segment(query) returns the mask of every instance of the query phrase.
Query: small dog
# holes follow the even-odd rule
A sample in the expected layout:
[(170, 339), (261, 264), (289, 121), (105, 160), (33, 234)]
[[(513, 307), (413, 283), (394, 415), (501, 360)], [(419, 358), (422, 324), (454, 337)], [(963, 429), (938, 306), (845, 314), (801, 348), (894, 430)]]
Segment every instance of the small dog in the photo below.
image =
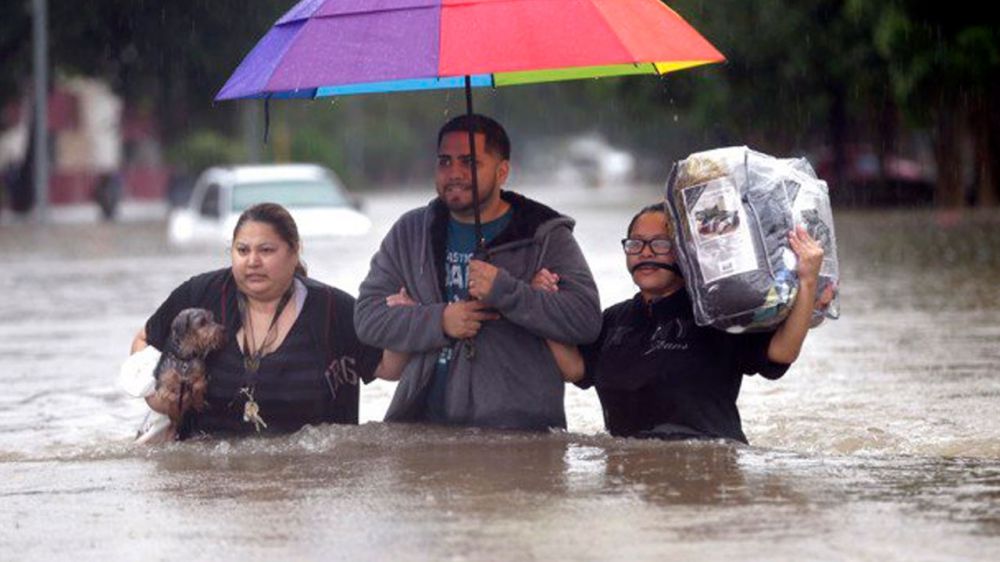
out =
[(171, 423), (171, 429), (167, 434), (177, 438), (185, 414), (189, 411), (202, 411), (206, 405), (205, 399), (207, 380), (205, 357), (211, 352), (222, 347), (225, 342), (225, 332), (223, 326), (215, 322), (211, 311), (199, 308), (188, 308), (178, 313), (171, 325), (171, 336), (154, 372), (156, 394), (169, 405), (166, 413)]

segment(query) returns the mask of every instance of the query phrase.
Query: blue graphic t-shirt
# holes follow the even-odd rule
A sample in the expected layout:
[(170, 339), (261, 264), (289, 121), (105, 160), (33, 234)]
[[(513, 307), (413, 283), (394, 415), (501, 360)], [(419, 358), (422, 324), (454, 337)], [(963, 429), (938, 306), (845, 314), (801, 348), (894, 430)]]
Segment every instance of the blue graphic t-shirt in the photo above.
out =
[[(468, 299), (468, 265), (475, 252), (476, 246), (475, 229), (474, 224), (462, 223), (450, 218), (448, 223), (444, 269), (446, 298), (448, 302), (456, 302)], [(427, 418), (431, 421), (439, 422), (444, 421), (444, 399), (448, 381), (449, 368), (454, 349), (450, 346), (444, 348), (440, 354), (427, 399)], [(494, 239), (510, 222), (512, 212), (508, 210), (503, 216), (481, 225), (484, 239), (487, 243)]]

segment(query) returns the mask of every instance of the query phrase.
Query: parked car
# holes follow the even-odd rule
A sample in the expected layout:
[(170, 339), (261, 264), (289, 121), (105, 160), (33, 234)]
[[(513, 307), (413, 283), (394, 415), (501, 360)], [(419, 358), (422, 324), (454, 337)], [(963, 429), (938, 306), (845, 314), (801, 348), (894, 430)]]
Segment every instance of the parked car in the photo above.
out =
[(844, 168), (840, 176), (844, 183), (838, 186), (833, 153), (830, 148), (825, 147), (815, 151), (811, 158), (818, 176), (828, 182), (832, 201), (839, 205), (863, 206), (906, 205), (924, 205), (933, 201), (935, 176), (931, 166), (916, 159), (896, 154), (885, 154), (882, 162), (872, 147), (865, 145), (848, 145), (844, 155)]
[(176, 244), (229, 242), (238, 217), (247, 208), (260, 202), (275, 202), (287, 208), (296, 222), (302, 239), (312, 238), (361, 235), (369, 231), (372, 225), (370, 219), (360, 211), (360, 205), (347, 191), (338, 177), (330, 170), (321, 166), (309, 164), (284, 164), (213, 167), (203, 172), (195, 182), (188, 205), (174, 210), (170, 215), (168, 233), (170, 242)]

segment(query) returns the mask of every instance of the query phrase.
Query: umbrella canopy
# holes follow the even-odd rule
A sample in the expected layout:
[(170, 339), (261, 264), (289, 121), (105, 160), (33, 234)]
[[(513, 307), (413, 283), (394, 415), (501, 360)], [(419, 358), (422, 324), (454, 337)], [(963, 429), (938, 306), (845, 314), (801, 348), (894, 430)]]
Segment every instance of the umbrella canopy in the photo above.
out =
[[(642, 74), (659, 74), (725, 60), (723, 56), (683, 19), (659, 0), (302, 0), (287, 12), (255, 46), (216, 96), (216, 100), (244, 98), (310, 98), (380, 92), (465, 88), (467, 114), (473, 115), (471, 89), (575, 79)], [(483, 245), (476, 174), (471, 175), (477, 249), (482, 253)], [(477, 161), (472, 128), (468, 132), (471, 161)], [(268, 116), (265, 103), (265, 142)]]
[(281, 18), (246, 57), (215, 98), (219, 100), (243, 98), (308, 98), (365, 93), (470, 87), (492, 87), (585, 78), (642, 74), (659, 74), (724, 60), (724, 56), (678, 15), (659, 0), (302, 0)]

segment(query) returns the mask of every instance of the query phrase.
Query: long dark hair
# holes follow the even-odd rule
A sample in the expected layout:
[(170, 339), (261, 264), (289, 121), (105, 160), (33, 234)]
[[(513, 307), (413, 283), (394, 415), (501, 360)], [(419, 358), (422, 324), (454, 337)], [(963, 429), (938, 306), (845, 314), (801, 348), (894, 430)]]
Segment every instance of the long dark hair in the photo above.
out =
[[(301, 241), (296, 223), (288, 211), (281, 205), (274, 203), (259, 203), (246, 209), (239, 217), (234, 228), (233, 235), (234, 239), (242, 226), (248, 221), (263, 223), (272, 227), (275, 231), (297, 254), (301, 249)], [(303, 277), (307, 277), (307, 270), (305, 264), (300, 257), (296, 266), (295, 273)]]

